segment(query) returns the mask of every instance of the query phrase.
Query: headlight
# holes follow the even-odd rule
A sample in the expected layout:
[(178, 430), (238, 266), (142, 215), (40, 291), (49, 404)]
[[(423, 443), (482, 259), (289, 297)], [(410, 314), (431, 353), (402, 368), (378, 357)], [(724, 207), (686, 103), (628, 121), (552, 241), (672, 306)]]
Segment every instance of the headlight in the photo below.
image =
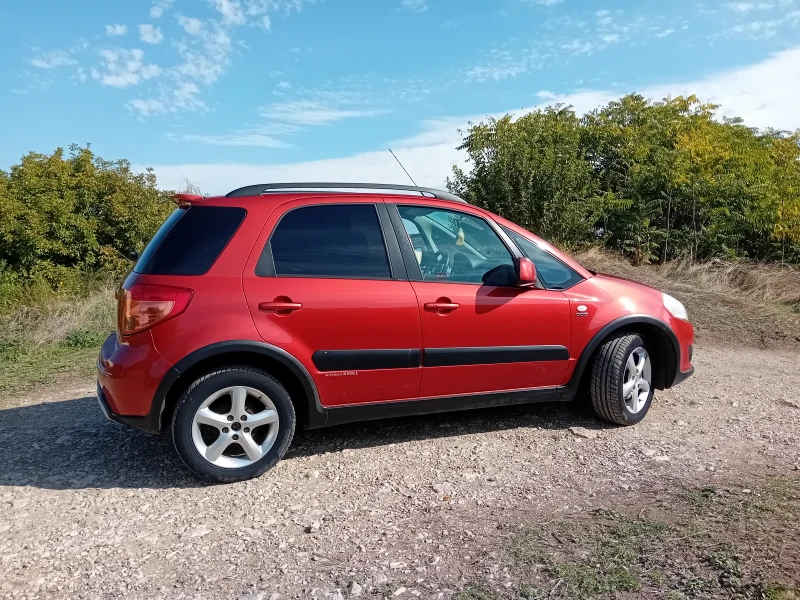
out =
[(667, 294), (662, 292), (663, 303), (665, 307), (674, 317), (688, 321), (688, 314), (686, 309), (682, 303), (675, 298)]

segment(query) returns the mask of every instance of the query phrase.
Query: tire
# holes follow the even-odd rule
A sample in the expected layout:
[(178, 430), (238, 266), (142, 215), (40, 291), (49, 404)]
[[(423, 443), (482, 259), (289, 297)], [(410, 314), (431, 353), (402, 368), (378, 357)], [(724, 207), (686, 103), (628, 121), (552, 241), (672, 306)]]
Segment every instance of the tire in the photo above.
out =
[(177, 403), (172, 424), (173, 441), (178, 454), (187, 467), (198, 476), (209, 481), (228, 483), (247, 480), (260, 476), (274, 466), (285, 454), (293, 438), (296, 424), (295, 410), (287, 390), (274, 378), (264, 371), (247, 367), (230, 367), (209, 373), (198, 379), (188, 388)]
[[(626, 426), (634, 425), (644, 419), (652, 402), (654, 390), (652, 383), (652, 365), (644, 343), (641, 337), (634, 333), (619, 335), (604, 342), (597, 352), (592, 365), (590, 388), (590, 396), (595, 413), (603, 420), (619, 425)], [(631, 391), (625, 396), (627, 390)]]

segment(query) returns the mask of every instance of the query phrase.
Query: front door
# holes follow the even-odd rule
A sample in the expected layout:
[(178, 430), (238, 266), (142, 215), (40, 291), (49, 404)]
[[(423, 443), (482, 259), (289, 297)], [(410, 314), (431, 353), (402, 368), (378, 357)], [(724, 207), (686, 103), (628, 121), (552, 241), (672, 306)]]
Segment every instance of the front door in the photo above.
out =
[(323, 405), (329, 406), (417, 398), (421, 377), (420, 354), (421, 345), (420, 320), (416, 298), (411, 284), (390, 264), (377, 206), (372, 202), (336, 203), (320, 198), (320, 204), (290, 202), (281, 206), (272, 213), (244, 275), (244, 290), (250, 311), (260, 335), (265, 341), (284, 349), (301, 361), (315, 380)]
[(512, 250), (482, 216), (465, 211), (415, 204), (396, 207), (409, 238), (400, 240), (411, 245), (419, 268), (418, 281), (411, 281), (419, 303), (423, 346), (423, 369), (420, 397), (429, 397), (558, 386), (562, 382), (568, 367), (570, 327), (568, 299), (560, 292), (552, 290), (483, 285), (483, 276), (492, 269), (514, 269)]

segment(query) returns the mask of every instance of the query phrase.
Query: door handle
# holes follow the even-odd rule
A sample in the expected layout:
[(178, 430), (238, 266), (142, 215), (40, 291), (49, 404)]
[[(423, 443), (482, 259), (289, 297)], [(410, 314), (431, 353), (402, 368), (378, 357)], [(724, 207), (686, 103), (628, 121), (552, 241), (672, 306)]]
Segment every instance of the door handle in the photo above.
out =
[(301, 303), (286, 301), (274, 301), (270, 302), (263, 302), (258, 305), (259, 311), (274, 312), (277, 314), (288, 314), (294, 311), (299, 310), (303, 307)]
[(433, 312), (446, 313), (456, 310), (460, 308), (460, 304), (451, 302), (449, 299), (440, 299), (435, 302), (425, 303), (424, 306), (425, 310)]

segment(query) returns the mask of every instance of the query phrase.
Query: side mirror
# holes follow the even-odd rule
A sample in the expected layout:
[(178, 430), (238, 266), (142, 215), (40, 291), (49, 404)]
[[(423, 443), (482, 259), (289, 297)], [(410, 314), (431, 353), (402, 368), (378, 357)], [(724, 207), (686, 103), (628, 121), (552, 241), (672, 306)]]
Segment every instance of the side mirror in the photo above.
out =
[(536, 269), (534, 263), (527, 258), (521, 257), (518, 262), (517, 269), (517, 287), (532, 287), (536, 285), (537, 278), (536, 275)]

